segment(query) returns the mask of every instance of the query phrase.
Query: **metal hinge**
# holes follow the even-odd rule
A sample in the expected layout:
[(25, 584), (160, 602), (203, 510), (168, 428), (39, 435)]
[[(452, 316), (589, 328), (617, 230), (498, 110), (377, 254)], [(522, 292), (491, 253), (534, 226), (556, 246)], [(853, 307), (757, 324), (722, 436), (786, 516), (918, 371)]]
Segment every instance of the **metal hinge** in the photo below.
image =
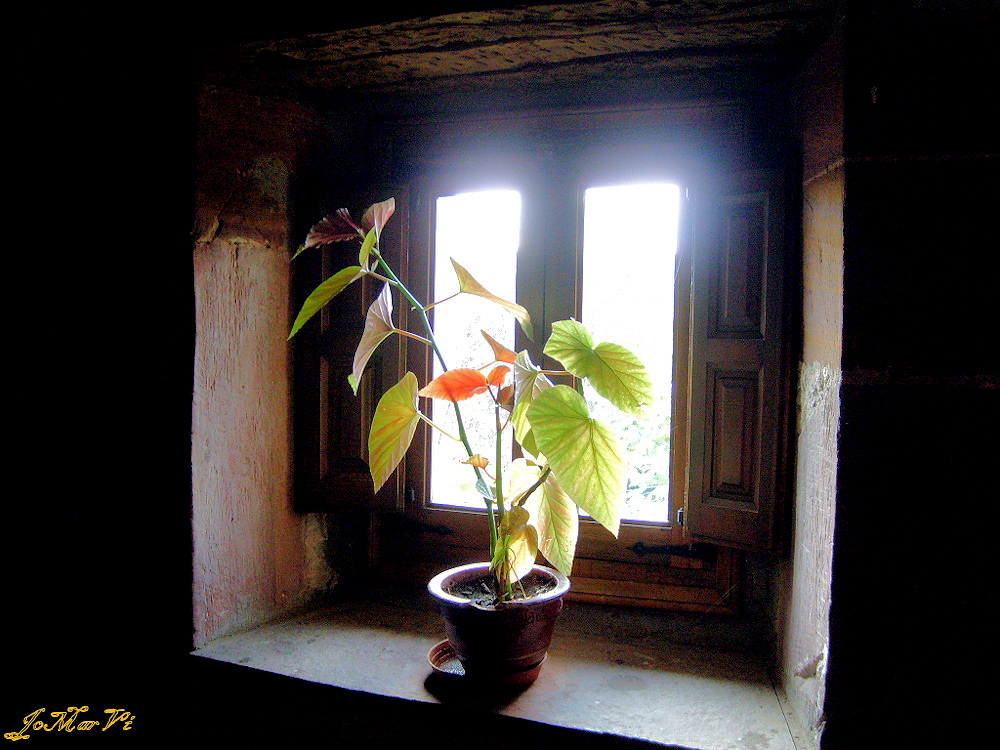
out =
[(685, 514), (685, 509), (682, 507), (677, 510), (677, 522), (679, 526), (684, 526)]

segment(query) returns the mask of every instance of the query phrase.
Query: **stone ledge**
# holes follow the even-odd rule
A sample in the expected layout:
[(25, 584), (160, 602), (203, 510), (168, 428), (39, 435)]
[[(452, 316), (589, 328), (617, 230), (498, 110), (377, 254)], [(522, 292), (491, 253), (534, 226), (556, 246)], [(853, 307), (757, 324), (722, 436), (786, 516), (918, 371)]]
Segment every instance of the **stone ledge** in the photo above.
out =
[(382, 598), (329, 607), (215, 641), (194, 652), (196, 656), (374, 696), (402, 699), (413, 704), (437, 704), (494, 719), (496, 715), (526, 720), (541, 725), (663, 745), (708, 750), (743, 748), (758, 750), (796, 750), (781, 706), (762, 661), (750, 651), (719, 646), (720, 638), (708, 636), (717, 645), (708, 647), (692, 644), (694, 629), (711, 630), (712, 622), (662, 613), (642, 613), (570, 602), (561, 617), (548, 658), (536, 683), (520, 694), (487, 696), (470, 692), (465, 685), (433, 672), (425, 657), (432, 646), (444, 637), (440, 619), (425, 597), (390, 594)]

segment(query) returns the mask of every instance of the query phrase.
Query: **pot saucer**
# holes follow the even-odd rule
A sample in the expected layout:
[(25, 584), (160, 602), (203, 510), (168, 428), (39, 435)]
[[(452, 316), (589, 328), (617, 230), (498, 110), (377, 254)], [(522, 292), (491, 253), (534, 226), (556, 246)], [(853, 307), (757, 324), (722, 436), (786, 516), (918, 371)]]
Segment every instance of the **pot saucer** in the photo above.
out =
[[(435, 673), (453, 679), (469, 680), (464, 667), (449, 641), (445, 639), (434, 645), (428, 653), (428, 661)], [(493, 675), (489, 677), (482, 677), (486, 682), (501, 687), (523, 688), (533, 683), (538, 676), (543, 663), (547, 660), (547, 654), (538, 664), (528, 670), (502, 675)]]
[(449, 641), (446, 639), (439, 642), (432, 647), (428, 653), (428, 661), (436, 673), (452, 676), (460, 677), (465, 675), (465, 669), (455, 653)]

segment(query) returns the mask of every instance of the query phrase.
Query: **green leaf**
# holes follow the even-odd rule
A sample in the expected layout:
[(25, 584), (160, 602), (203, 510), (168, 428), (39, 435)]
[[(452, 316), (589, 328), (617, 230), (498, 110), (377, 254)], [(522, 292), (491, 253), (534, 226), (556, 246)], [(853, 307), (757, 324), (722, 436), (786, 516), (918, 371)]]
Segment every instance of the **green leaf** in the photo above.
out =
[(497, 296), (487, 290), (463, 267), (452, 258), (451, 260), (458, 279), (460, 292), (471, 294), (485, 298), (504, 308), (516, 318), (529, 339), (533, 339), (533, 328), (529, 313), (523, 306)]
[(362, 269), (357, 266), (347, 266), (323, 282), (308, 296), (296, 318), (288, 337), (289, 341), (304, 324), (336, 296), (348, 286), (362, 276)]
[(511, 414), (511, 420), (514, 427), (516, 439), (525, 451), (532, 455), (537, 455), (539, 451), (531, 431), (531, 425), (527, 417), (527, 411), (536, 397), (545, 390), (552, 387), (552, 383), (531, 361), (527, 352), (523, 351), (517, 355), (514, 364), (515, 396), (514, 407)]
[(510, 537), (501, 537), (498, 538), (494, 553), (491, 562), (491, 570), (496, 571), (507, 557), (509, 550)]
[(348, 380), (356, 396), (360, 380), (367, 362), (378, 345), (396, 330), (391, 320), (392, 310), (391, 286), (387, 283), (369, 309), (366, 316), (364, 331), (354, 356), (352, 372)]
[(654, 399), (651, 377), (639, 358), (626, 348), (612, 343), (602, 343), (595, 346), (590, 332), (577, 321), (566, 320), (553, 323), (551, 335), (543, 351), (561, 362), (566, 370), (579, 377), (586, 378), (598, 393), (618, 408), (637, 417), (643, 417)]
[(587, 405), (582, 396), (569, 386), (557, 385), (541, 393), (530, 406), (527, 414), (539, 449), (548, 461), (560, 484), (574, 502), (617, 537), (624, 500), (626, 461), (618, 440), (612, 430), (600, 422), (590, 417)]
[(374, 491), (378, 491), (400, 463), (410, 445), (420, 417), (416, 407), (418, 385), (416, 377), (412, 372), (407, 372), (399, 382), (387, 390), (380, 400), (374, 413), (368, 441), (369, 457), (369, 465), (374, 485)]
[(377, 240), (377, 231), (375, 227), (372, 227), (367, 234), (363, 242), (359, 251), (359, 266), (363, 268), (368, 268), (368, 260), (371, 252)]
[[(560, 485), (554, 474), (550, 473), (544, 483), (528, 497), (523, 506), (529, 513), (532, 522), (537, 530), (539, 550), (547, 561), (568, 577), (571, 573), (579, 531), (579, 513), (577, 507)], [(521, 458), (511, 464), (511, 497), (527, 490), (541, 475), (542, 468)]]

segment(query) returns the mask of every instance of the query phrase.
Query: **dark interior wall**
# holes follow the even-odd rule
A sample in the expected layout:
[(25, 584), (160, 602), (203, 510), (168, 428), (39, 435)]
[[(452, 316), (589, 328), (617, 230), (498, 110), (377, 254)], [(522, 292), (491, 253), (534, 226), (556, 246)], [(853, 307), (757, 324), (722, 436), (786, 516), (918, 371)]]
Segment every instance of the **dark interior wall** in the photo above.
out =
[(19, 61), (12, 79), (11, 108), (19, 112), (8, 135), (15, 197), (10, 205), (6, 361), (14, 380), (4, 418), (15, 448), (7, 457), (12, 477), (3, 519), (4, 732), (15, 730), (14, 721), (37, 709), (89, 705), (95, 715), (116, 704), (152, 717), (155, 707), (178, 697), (165, 670), (191, 647), (190, 435), (193, 316), (191, 269), (194, 107), (190, 61), (179, 51), (180, 37), (114, 38), (66, 16), (30, 22), (6, 46), (10, 59)]
[(976, 676), (988, 667), (990, 615), (996, 610), (986, 577), (990, 556), (983, 520), (998, 495), (989, 475), (997, 444), (994, 429), (1000, 406), (995, 327), (998, 262), (993, 218), (1000, 158), (992, 116), (980, 86), (993, 42), (986, 38), (997, 13), (985, 4), (851, 3), (849, 14), (846, 87), (846, 165), (843, 380), (837, 506), (824, 748), (980, 746), (984, 698), (977, 695)]

